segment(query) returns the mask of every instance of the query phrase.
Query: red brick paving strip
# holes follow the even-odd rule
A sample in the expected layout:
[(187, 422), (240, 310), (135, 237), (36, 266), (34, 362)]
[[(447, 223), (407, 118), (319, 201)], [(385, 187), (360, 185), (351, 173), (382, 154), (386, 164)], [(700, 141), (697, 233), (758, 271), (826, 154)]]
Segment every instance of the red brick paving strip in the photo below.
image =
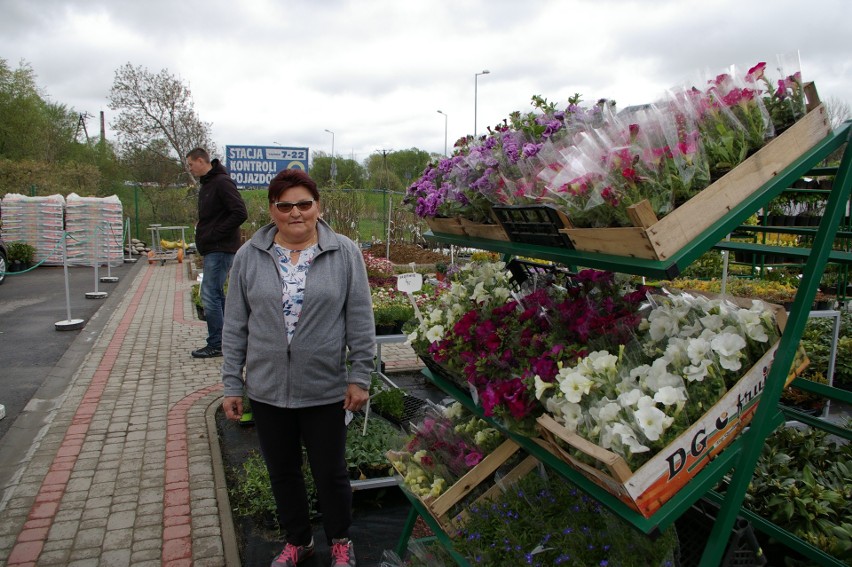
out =
[(25, 523), (8, 558), (7, 565), (24, 566), (35, 565), (42, 551), (48, 530), (52, 525), (86, 435), (123, 342), (152, 273), (150, 269), (146, 273), (115, 332), (108, 346), (65, 435), (48, 473), (44, 479)]
[(220, 383), (202, 389), (188, 395), (176, 404), (168, 413), (167, 430), (163, 524), (163, 542), (162, 565), (170, 567), (189, 567), (192, 563), (192, 551), (189, 470), (187, 428), (186, 415), (195, 402), (213, 392), (223, 388)]

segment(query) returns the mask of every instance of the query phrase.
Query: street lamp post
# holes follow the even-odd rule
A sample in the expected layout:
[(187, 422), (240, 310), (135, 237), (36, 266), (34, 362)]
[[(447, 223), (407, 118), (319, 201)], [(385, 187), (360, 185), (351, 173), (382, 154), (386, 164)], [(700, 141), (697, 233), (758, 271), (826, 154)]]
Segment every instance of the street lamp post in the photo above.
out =
[(334, 145), (335, 133), (328, 129), (324, 130), (332, 135), (331, 158), (330, 175), (331, 173), (332, 186), (335, 187), (336, 173), (336, 167), (335, 160)]
[(438, 113), (443, 115), (445, 120), (445, 126), (444, 147), (444, 156), (447, 157), (447, 123), (448, 115), (442, 111), (441, 110), (437, 110)]
[(474, 119), (474, 139), (477, 135), (477, 109), (478, 87), (478, 76), (483, 75), (489, 74), (491, 72), (486, 69), (479, 73), (475, 73), (475, 96)]

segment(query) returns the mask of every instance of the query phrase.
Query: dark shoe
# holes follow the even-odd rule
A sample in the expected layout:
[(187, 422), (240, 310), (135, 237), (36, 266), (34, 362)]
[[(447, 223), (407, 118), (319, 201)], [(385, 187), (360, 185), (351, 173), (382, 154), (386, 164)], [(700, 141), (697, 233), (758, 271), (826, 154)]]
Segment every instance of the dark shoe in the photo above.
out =
[(356, 563), (353, 544), (348, 538), (332, 539), (331, 555), (332, 559), (331, 567), (355, 567)]
[(309, 544), (304, 546), (297, 546), (290, 543), (287, 543), (281, 553), (271, 562), (271, 567), (294, 567), (314, 554), (314, 542), (312, 538)]
[(222, 356), (222, 352), (221, 348), (206, 346), (202, 348), (191, 352), (192, 357), (197, 358), (207, 358), (218, 357)]

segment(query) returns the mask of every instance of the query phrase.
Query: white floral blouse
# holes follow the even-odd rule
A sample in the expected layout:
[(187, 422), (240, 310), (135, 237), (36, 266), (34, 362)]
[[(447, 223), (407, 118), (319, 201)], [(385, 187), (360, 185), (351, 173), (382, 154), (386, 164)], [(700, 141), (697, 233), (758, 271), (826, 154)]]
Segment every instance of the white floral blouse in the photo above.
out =
[(288, 344), (292, 339), (301, 314), (307, 273), (312, 263), (317, 250), (317, 245), (315, 244), (301, 251), (296, 264), (292, 264), (290, 260), (292, 250), (287, 249), (275, 243), (274, 249), (278, 257), (278, 264), (282, 285), (282, 305), (286, 326)]

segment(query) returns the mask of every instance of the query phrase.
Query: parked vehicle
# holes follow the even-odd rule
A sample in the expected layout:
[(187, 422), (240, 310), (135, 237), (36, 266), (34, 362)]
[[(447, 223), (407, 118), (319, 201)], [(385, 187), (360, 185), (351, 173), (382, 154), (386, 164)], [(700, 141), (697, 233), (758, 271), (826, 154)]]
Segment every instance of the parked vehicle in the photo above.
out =
[(6, 278), (6, 273), (9, 269), (9, 265), (7, 260), (8, 256), (8, 252), (5, 244), (0, 237), (0, 285), (2, 285)]

